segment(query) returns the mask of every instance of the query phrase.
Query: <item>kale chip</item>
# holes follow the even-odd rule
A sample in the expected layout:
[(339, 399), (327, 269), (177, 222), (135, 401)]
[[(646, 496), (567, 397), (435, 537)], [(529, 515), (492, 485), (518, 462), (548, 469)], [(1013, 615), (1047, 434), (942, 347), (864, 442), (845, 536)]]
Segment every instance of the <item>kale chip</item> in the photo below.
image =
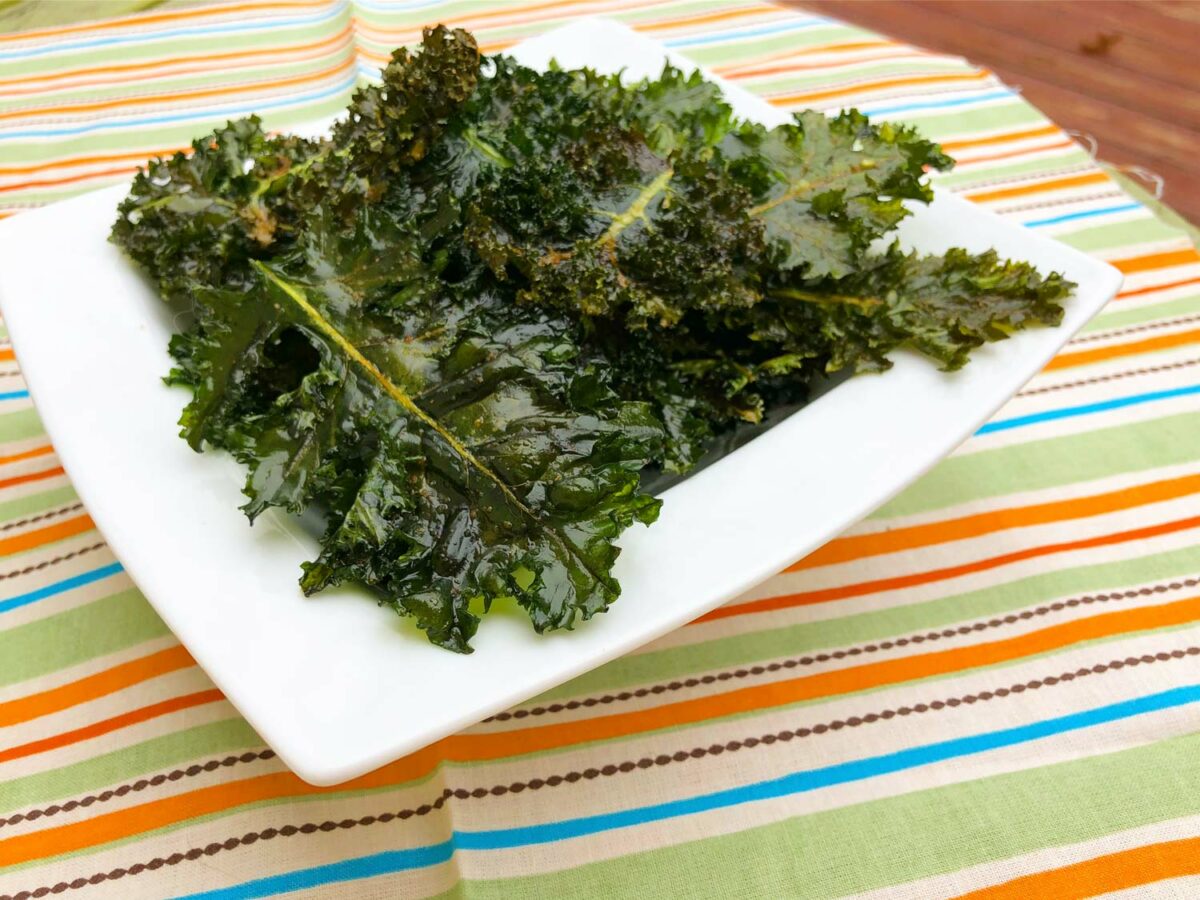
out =
[(774, 129), (736, 119), (715, 85), (667, 65), (659, 78), (631, 84), (584, 69), (535, 72), (502, 56), (482, 57), (470, 33), (439, 27), (426, 31), (420, 52), (396, 51), (379, 84), (362, 88), (326, 141), (268, 135), (255, 117), (233, 122), (137, 175), (111, 236), (155, 281), (163, 297), (190, 312), (169, 348), (177, 364), (167, 379), (193, 392), (179, 423), (193, 449), (225, 449), (248, 468), (245, 511), (251, 520), (272, 506), (296, 513), (315, 507), (327, 522), (319, 557), (305, 565), (300, 584), (307, 594), (344, 581), (363, 585), (449, 650), (468, 652), (482, 612), (501, 599), (517, 602), (539, 632), (570, 627), (606, 609), (621, 590), (611, 574), (623, 529), (656, 518), (660, 503), (642, 488), (648, 471), (687, 472), (719, 437), (803, 397), (812, 382), (838, 370), (881, 371), (895, 348), (914, 348), (949, 370), (963, 366), (973, 348), (1029, 326), (1058, 323), (1071, 283), (1023, 264), (955, 249), (938, 258), (876, 248), (908, 212), (904, 202), (931, 200), (926, 170), (948, 168), (952, 160), (910, 128), (871, 122), (854, 110), (833, 118), (809, 111)]

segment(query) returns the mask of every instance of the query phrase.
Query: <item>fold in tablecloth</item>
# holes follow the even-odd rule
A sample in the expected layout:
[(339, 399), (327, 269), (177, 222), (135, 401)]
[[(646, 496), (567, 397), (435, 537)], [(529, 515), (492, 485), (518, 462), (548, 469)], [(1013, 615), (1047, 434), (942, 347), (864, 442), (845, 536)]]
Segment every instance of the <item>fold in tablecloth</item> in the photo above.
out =
[[(608, 0), (523, 4), (359, 1), (170, 5), (118, 20), (0, 35), (0, 216), (124, 178), (146, 156), (178, 148), (224, 119), (256, 110), (275, 128), (334, 113), (394, 45), (417, 41), (421, 25), (442, 20), (474, 28), (485, 50), (498, 50), (580, 13), (616, 16), (785, 108), (858, 106), (875, 116), (914, 122), (960, 161), (938, 184), (1116, 265), (1128, 276), (1123, 294), (980, 433), (922, 481), (849, 533), (719, 611), (625, 658), (352, 784), (320, 792), (290, 775), (195, 666), (125, 576), (76, 498), (32, 409), (11, 348), (0, 349), (0, 894), (9, 897), (257, 896), (308, 889), (335, 896), (592, 897), (818, 897), (875, 891), (890, 897), (1087, 896), (1150, 883), (1196, 896), (1200, 869), (1200, 346), (1200, 258), (1190, 241), (1122, 192), (1062, 131), (988, 73), (833, 21), (766, 5)], [(511, 758), (489, 734), (536, 734), (539, 752)]]

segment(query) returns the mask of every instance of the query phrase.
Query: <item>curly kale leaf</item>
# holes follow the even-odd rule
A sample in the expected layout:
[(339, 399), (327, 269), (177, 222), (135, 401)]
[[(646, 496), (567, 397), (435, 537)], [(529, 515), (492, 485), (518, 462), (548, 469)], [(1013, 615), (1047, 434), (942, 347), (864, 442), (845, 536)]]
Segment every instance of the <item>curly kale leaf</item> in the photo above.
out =
[(381, 84), (360, 89), (353, 98), (347, 118), (335, 125), (333, 143), (347, 151), (355, 171), (380, 188), (388, 177), (424, 158), (476, 88), (480, 72), (480, 55), (474, 38), (463, 29), (450, 30), (440, 25), (424, 32), (421, 53), (413, 54), (404, 48), (397, 49), (383, 71)]
[(1028, 263), (1003, 260), (992, 250), (978, 255), (956, 248), (939, 257), (905, 253), (893, 244), (886, 253), (871, 256), (857, 273), (842, 279), (772, 289), (769, 301), (754, 312), (755, 339), (767, 345), (775, 342), (789, 350), (807, 352), (823, 361), (826, 372), (851, 367), (859, 371), (880, 371), (891, 367), (887, 355), (899, 347), (910, 347), (940, 363), (943, 369), (952, 370), (965, 366), (971, 351), (989, 341), (1001, 340), (1032, 325), (1058, 325), (1064, 313), (1061, 304), (1074, 285), (1056, 272), (1044, 277)]
[(924, 178), (925, 167), (944, 169), (954, 164), (936, 145), (923, 139), (912, 128), (888, 124), (874, 125), (855, 109), (831, 119), (816, 111), (796, 113), (795, 123), (770, 129), (748, 124), (727, 136), (718, 147), (733, 176), (755, 197), (750, 215), (764, 222), (775, 266), (783, 271), (799, 270), (809, 278), (838, 277), (854, 272), (869, 244), (895, 227), (907, 215), (902, 200), (930, 201), (933, 193)]
[[(409, 296), (403, 332), (375, 312), (381, 300), (423, 278), (416, 254), (403, 252), (412, 235), (364, 219), (351, 235), (312, 233), (290, 258), (254, 264), (257, 281), (244, 292), (215, 289), (198, 292), (198, 325), (172, 346), (180, 365), (174, 377), (195, 390), (181, 422), (191, 443), (227, 448), (249, 466), (246, 511), (251, 518), (273, 505), (296, 513), (315, 503), (330, 517), (321, 555), (306, 566), (302, 586), (308, 594), (347, 580), (365, 584), (399, 612), (410, 616), (441, 646), (465, 653), (479, 620), (471, 607), (511, 596), (527, 611), (537, 631), (569, 627), (607, 608), (620, 591), (610, 572), (619, 552), (613, 542), (631, 523), (653, 521), (659, 502), (638, 491), (639, 472), (661, 449), (662, 429), (648, 405), (620, 401), (596, 369), (582, 364), (564, 322), (529, 311), (519, 317), (484, 293)], [(379, 262), (369, 248), (384, 239), (394, 250)]]
[(620, 590), (611, 574), (621, 530), (654, 519), (658, 503), (638, 488), (647, 465), (684, 473), (719, 443), (802, 402), (810, 383), (833, 371), (884, 369), (894, 349), (912, 346), (950, 369), (962, 365), (973, 348), (1035, 323), (1057, 323), (1070, 283), (989, 254), (928, 257), (872, 249), (907, 213), (903, 203), (931, 199), (924, 172), (952, 162), (910, 128), (873, 124), (853, 110), (831, 119), (810, 111), (773, 130), (736, 119), (715, 85), (667, 65), (660, 77), (633, 84), (586, 70), (535, 72), (504, 57), (482, 57), (468, 32), (428, 28), (419, 52), (396, 51), (377, 85), (360, 90), (328, 141), (266, 135), (255, 118), (230, 124), (137, 177), (112, 237), (156, 280), (164, 297), (191, 308), (186, 329), (172, 340), (173, 381), (194, 391), (180, 423), (193, 448), (222, 447), (247, 465), (246, 511), (320, 509), (328, 519), (321, 554), (306, 566), (301, 586), (309, 593), (345, 581), (361, 582), (451, 650), (467, 651), (481, 611), (500, 598), (515, 598), (539, 630), (567, 627), (606, 608)]
[(292, 242), (302, 217), (275, 188), (292, 173), (307, 166), (323, 152), (323, 144), (291, 136), (266, 136), (256, 116), (230, 123), (192, 144), (191, 152), (153, 161), (135, 177), (129, 196), (122, 203), (111, 236), (157, 281), (164, 297), (185, 297), (194, 284), (219, 285), (243, 281), (249, 273), (249, 260), (271, 255)]

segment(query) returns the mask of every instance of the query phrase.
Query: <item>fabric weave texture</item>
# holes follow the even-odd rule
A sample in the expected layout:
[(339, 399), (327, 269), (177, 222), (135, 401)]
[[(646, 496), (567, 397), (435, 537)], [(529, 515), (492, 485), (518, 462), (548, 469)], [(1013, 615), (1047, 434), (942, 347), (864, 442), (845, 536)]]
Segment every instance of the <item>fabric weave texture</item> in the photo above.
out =
[(10, 344), (0, 347), (0, 898), (261, 897), (265, 896), (529, 898), (670, 897), (985, 897), (1198, 896), (1200, 884), (1200, 257), (1191, 241), (1121, 190), (1068, 135), (987, 71), (822, 17), (760, 3), (608, 0), (545, 2), (238, 0), (160, 8), (115, 19), (0, 35), (0, 217), (126, 179), (149, 156), (175, 150), (229, 118), (256, 111), (275, 129), (335, 114), (398, 45), (418, 42), (423, 24), (468, 26), (489, 53), (585, 14), (620, 19), (785, 109), (858, 107), (874, 117), (915, 123), (959, 161), (937, 185), (1113, 264), (1127, 275), (1123, 292), (985, 427), (932, 472), (855, 528), (728, 605), (628, 656), (345, 786), (314, 789), (290, 774), (196, 666), (131, 583), (76, 497), (32, 406)]

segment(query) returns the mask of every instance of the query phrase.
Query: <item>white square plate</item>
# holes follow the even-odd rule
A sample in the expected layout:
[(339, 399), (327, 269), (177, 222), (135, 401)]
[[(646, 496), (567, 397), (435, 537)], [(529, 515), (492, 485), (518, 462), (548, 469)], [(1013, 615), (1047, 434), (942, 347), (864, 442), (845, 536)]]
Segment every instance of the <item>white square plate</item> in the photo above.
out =
[[(318, 785), (352, 778), (610, 660), (710, 610), (817, 547), (894, 495), (971, 434), (1116, 293), (1122, 278), (1113, 268), (946, 195), (917, 210), (900, 231), (906, 245), (935, 253), (955, 244), (1031, 261), (1044, 271), (1059, 270), (1079, 284), (1061, 328), (1035, 330), (978, 351), (964, 371), (947, 375), (916, 356), (898, 355), (894, 369), (882, 376), (852, 378), (749, 444), (666, 492), (659, 522), (627, 531), (617, 572), (625, 593), (611, 610), (569, 634), (537, 636), (526, 622), (500, 615), (484, 618), (470, 657), (438, 650), (352, 588), (305, 599), (297, 587), (300, 562), (316, 554), (316, 541), (283, 514), (264, 515), (252, 529), (240, 511), (242, 469), (221, 453), (194, 454), (177, 435), (176, 421), (186, 395), (163, 385), (171, 318), (152, 290), (106, 237), (125, 189), (118, 186), (28, 213), (0, 225), (0, 302), (38, 409), (79, 495), (136, 584), (227, 697), (299, 776)], [(632, 78), (658, 74), (666, 58), (689, 70), (696, 66), (612, 21), (577, 22), (514, 48), (516, 59), (539, 68), (550, 62), (625, 72)], [(775, 124), (787, 116), (734, 85), (723, 84), (728, 99), (740, 116)]]

